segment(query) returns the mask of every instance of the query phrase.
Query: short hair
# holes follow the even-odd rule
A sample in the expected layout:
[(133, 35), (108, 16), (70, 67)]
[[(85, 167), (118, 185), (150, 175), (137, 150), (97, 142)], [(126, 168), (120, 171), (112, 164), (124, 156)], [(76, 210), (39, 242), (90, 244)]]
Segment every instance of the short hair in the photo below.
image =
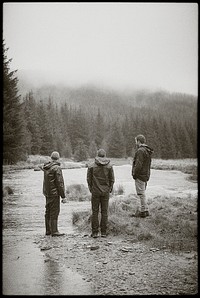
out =
[(97, 156), (100, 157), (105, 157), (106, 155), (106, 153), (104, 149), (99, 149), (97, 152)]
[(140, 141), (142, 144), (146, 142), (146, 137), (145, 139), (144, 135), (140, 134), (141, 135), (137, 135), (135, 139), (138, 141)]

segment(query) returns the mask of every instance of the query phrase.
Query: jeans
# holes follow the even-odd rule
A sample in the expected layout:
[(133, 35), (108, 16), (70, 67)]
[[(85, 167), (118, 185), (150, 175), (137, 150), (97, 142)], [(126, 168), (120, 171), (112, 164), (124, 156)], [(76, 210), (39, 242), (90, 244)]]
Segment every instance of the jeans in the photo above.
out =
[(146, 196), (145, 192), (146, 190), (147, 182), (144, 182), (139, 179), (136, 179), (135, 182), (136, 192), (140, 199), (141, 205), (141, 212), (148, 211), (147, 199)]
[(100, 226), (101, 232), (102, 234), (106, 234), (107, 229), (108, 215), (109, 196), (109, 194), (101, 195), (92, 194), (92, 200), (91, 198), (92, 208), (92, 233), (98, 233), (99, 231), (99, 207), (101, 207), (101, 215)]

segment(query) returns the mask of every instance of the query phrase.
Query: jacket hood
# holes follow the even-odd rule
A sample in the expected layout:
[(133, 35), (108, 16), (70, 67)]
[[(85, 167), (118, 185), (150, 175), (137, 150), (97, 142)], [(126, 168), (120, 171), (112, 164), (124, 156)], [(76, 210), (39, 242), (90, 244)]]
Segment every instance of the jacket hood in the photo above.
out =
[(60, 167), (60, 162), (56, 161), (50, 161), (46, 163), (45, 163), (43, 167), (43, 170), (47, 170), (51, 168), (51, 167), (55, 165), (59, 165)]
[(95, 157), (95, 163), (98, 165), (103, 165), (101, 166), (106, 165), (110, 163), (110, 160), (105, 157), (97, 157), (99, 156)]
[(153, 149), (147, 145), (145, 144), (141, 144), (139, 148), (144, 148), (149, 155), (151, 155), (153, 153)]

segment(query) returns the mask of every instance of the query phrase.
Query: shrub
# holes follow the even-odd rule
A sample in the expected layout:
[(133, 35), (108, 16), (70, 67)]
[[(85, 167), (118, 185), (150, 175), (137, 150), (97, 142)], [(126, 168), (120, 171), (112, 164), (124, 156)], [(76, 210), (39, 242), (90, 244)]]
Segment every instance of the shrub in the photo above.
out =
[(73, 185), (69, 185), (66, 189), (66, 198), (70, 201), (86, 201), (90, 199), (91, 195), (87, 187), (82, 184), (71, 184)]

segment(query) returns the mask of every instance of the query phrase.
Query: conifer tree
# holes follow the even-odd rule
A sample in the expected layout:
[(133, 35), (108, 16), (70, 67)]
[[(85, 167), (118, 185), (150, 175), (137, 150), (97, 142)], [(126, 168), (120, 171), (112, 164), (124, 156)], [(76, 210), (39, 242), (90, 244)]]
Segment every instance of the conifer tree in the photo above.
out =
[(111, 128), (109, 140), (108, 147), (108, 156), (111, 157), (119, 158), (121, 157), (125, 157), (126, 151), (126, 147), (124, 141), (123, 133), (122, 132), (122, 128), (119, 122), (117, 120), (112, 126)]
[(20, 100), (20, 95), (18, 95), (18, 79), (16, 76), (16, 71), (18, 70), (12, 71), (10, 69), (10, 62), (13, 60), (7, 58), (7, 54), (8, 48), (5, 47), (5, 43), (3, 42), (3, 94), (3, 162), (9, 164), (16, 163), (16, 162), (25, 158), (25, 150), (23, 146), (24, 123), (23, 119), (22, 110), (22, 104)]

